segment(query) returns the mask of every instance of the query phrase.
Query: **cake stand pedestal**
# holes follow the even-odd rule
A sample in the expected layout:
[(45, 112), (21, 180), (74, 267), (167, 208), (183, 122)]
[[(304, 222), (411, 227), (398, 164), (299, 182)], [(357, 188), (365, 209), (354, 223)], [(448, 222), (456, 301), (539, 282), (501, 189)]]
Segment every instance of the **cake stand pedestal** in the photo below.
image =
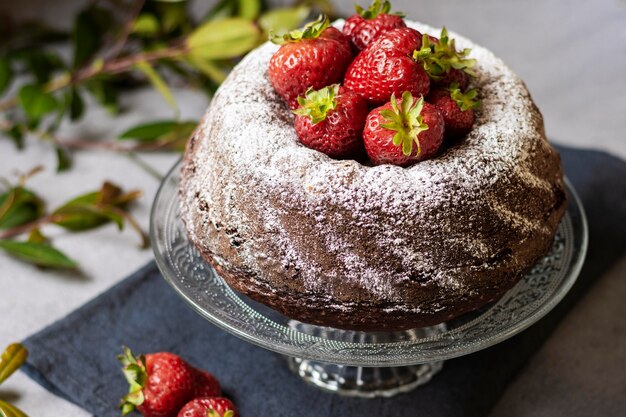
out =
[(189, 241), (179, 216), (178, 186), (180, 167), (179, 163), (168, 173), (157, 194), (151, 214), (151, 235), (157, 263), (166, 281), (203, 317), (225, 330), (249, 342), (286, 356), (289, 368), (307, 382), (322, 389), (345, 395), (364, 397), (388, 397), (411, 390), (429, 381), (442, 367), (444, 360), (468, 354), (492, 346), (522, 331), (544, 316), (564, 297), (575, 281), (582, 266), (587, 247), (588, 233), (583, 209), (571, 185), (567, 182), (569, 204), (565, 215), (560, 224), (551, 251), (535, 265), (527, 275), (498, 301), (480, 310), (436, 326), (397, 332), (364, 332), (343, 330), (307, 324), (292, 320), (232, 290), (208, 263), (204, 261)]

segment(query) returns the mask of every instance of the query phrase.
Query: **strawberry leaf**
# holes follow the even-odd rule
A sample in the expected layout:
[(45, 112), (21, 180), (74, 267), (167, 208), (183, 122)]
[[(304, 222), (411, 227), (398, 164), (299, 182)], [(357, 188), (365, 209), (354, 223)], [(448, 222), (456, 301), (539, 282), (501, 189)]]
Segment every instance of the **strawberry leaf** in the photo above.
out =
[(461, 91), (458, 83), (452, 83), (448, 89), (450, 92), (450, 96), (457, 104), (462, 111), (478, 109), (482, 103), (478, 100), (476, 100), (477, 90), (475, 89), (470, 90), (465, 93)]
[(467, 58), (471, 50), (467, 48), (461, 51), (456, 51), (455, 39), (450, 39), (446, 28), (443, 26), (439, 41), (435, 42), (425, 33), (422, 38), (422, 45), (420, 49), (414, 51), (413, 57), (416, 61), (421, 62), (424, 69), (432, 79), (436, 80), (441, 79), (443, 75), (454, 69), (460, 70), (473, 77), (477, 75), (471, 68), (476, 64), (476, 60)]
[(17, 342), (8, 346), (4, 351), (0, 357), (0, 384), (4, 381), (18, 369), (19, 369), (26, 360), (28, 356), (28, 352), (26, 348)]
[(305, 97), (298, 97), (299, 108), (293, 111), (297, 115), (309, 117), (314, 125), (322, 121), (326, 118), (328, 112), (335, 109), (337, 105), (336, 95), (338, 94), (339, 88), (338, 83), (318, 90), (314, 90), (310, 88), (305, 92)]
[(296, 42), (306, 39), (314, 39), (319, 37), (330, 25), (330, 20), (326, 15), (320, 14), (317, 20), (307, 23), (303, 28), (294, 30), (281, 36), (270, 33), (270, 38), (271, 42), (281, 45), (285, 43)]
[(402, 96), (402, 101), (399, 107), (394, 94), (391, 98), (391, 104), (392, 110), (386, 109), (381, 110), (380, 115), (388, 122), (380, 125), (382, 127), (396, 132), (393, 137), (393, 144), (401, 147), (404, 155), (409, 156), (413, 153), (413, 149), (414, 143), (417, 147), (417, 155), (421, 154), (421, 147), (418, 139), (418, 135), (429, 128), (423, 121), (421, 114), (424, 102), (423, 97), (415, 100), (409, 91), (405, 91)]
[(355, 9), (356, 13), (360, 14), (364, 19), (373, 19), (382, 14), (393, 14), (402, 17), (406, 15), (400, 12), (390, 13), (391, 7), (391, 3), (387, 0), (383, 1), (379, 0), (374, 0), (367, 10), (358, 5), (355, 5)]

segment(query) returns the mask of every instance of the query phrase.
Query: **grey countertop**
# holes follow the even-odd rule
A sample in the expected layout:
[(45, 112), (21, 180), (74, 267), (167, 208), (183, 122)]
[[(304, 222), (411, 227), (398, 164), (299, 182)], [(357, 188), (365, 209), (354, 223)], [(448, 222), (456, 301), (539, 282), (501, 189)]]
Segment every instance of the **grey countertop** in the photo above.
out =
[[(589, 1), (441, 1), (435, 2), (395, 0), (395, 9), (405, 11), (410, 18), (459, 32), (494, 51), (524, 79), (544, 115), (547, 132), (554, 142), (574, 146), (602, 149), (626, 159), (626, 1), (611, 0)], [(508, 389), (491, 416), (622, 416), (626, 407), (626, 309), (626, 256), (586, 295)], [(83, 277), (43, 272), (0, 254), (0, 282), (3, 298), (0, 308), (0, 346), (19, 340), (61, 317), (106, 289), (152, 258), (151, 252), (137, 249), (137, 237), (128, 231), (120, 233), (111, 225), (77, 236), (49, 229), (59, 246), (81, 262)], [(48, 145), (31, 139), (25, 151), (19, 152), (7, 141), (0, 141), (0, 176), (7, 177), (41, 163), (47, 169), (28, 184), (40, 192), (52, 206), (78, 193), (96, 188), (106, 178), (130, 188), (141, 188), (145, 193), (134, 212), (143, 226), (147, 228), (150, 205), (159, 181), (126, 156), (103, 152), (82, 152), (76, 155), (76, 165), (69, 173), (55, 174), (53, 155)], [(86, 119), (75, 125), (63, 127), (63, 137), (111, 137), (139, 121), (171, 117), (171, 112), (155, 92), (144, 90), (122, 98), (128, 113), (114, 121), (101, 110), (90, 110)], [(19, 372), (0, 389), (0, 397), (11, 399), (32, 416), (87, 416), (84, 411), (49, 393)], [(18, 3), (0, 2), (0, 13), (9, 10), (15, 15), (43, 17), (62, 25), (81, 1), (49, 2), (38, 0), (22, 0)], [(208, 104), (203, 97), (192, 92), (176, 91), (183, 117), (198, 118)], [(139, 157), (163, 175), (178, 157), (170, 154), (152, 154)], [(338, 8), (345, 13), (351, 13), (353, 2), (339, 1)]]

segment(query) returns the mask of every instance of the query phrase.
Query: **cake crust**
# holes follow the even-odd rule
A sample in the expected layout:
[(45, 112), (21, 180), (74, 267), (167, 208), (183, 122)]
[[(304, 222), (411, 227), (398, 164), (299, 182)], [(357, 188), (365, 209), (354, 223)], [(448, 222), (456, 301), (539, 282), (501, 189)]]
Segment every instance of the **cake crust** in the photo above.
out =
[[(560, 158), (546, 140), (542, 118), (522, 81), (491, 52), (454, 33), (459, 48), (471, 48), (478, 76), (473, 82), (482, 102), (471, 133), (435, 158), (404, 168), (387, 165), (373, 167), (351, 160), (336, 160), (299, 144), (290, 112), (268, 83), (266, 68), (276, 46), (268, 42), (249, 54), (233, 71), (220, 88), (186, 149), (181, 177), (181, 215), (192, 243), (233, 288), (297, 320), (321, 325), (358, 330), (399, 330), (436, 324), (478, 308), (504, 295), (550, 247), (567, 203)], [(406, 23), (423, 33), (438, 34), (433, 28), (415, 22)]]

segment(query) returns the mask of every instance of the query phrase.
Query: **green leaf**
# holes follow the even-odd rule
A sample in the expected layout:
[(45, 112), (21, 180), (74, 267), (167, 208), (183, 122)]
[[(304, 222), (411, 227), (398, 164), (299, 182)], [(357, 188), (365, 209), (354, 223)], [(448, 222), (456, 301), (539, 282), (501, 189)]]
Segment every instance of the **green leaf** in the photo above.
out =
[(302, 6), (287, 8), (279, 8), (268, 11), (259, 17), (258, 23), (265, 33), (275, 32), (280, 34), (288, 32), (301, 26), (303, 21), (307, 18), (310, 13), (310, 8), (303, 5)]
[(43, 267), (73, 269), (77, 267), (77, 263), (58, 250), (46, 244), (31, 242), (7, 240), (0, 240), (0, 249), (2, 249), (8, 254), (27, 262)]
[(70, 152), (66, 148), (57, 145), (55, 148), (55, 152), (57, 160), (57, 172), (62, 172), (67, 170), (71, 168), (72, 162), (72, 157)]
[(15, 187), (0, 195), (0, 229), (7, 229), (29, 223), (38, 219), (45, 213), (45, 206), (43, 200), (39, 198), (36, 194), (29, 190), (22, 187)]
[(138, 70), (142, 72), (147, 77), (154, 87), (163, 97), (166, 101), (172, 108), (177, 109), (177, 105), (175, 99), (172, 94), (167, 84), (154, 68), (146, 61), (139, 61), (135, 66)]
[(5, 349), (0, 358), (0, 384), (4, 381), (18, 369), (21, 367), (28, 357), (28, 352), (26, 348), (19, 343), (15, 343), (10, 345)]
[(175, 129), (179, 122), (172, 120), (167, 121), (161, 121), (138, 125), (123, 132), (118, 138), (123, 140), (125, 139), (129, 139), (148, 142), (157, 140), (159, 138)]
[(136, 34), (143, 37), (150, 37), (155, 35), (159, 33), (160, 28), (159, 23), (157, 19), (153, 14), (147, 13), (141, 13), (138, 17), (133, 26), (132, 33)]
[(99, 207), (95, 205), (87, 204), (78, 204), (68, 205), (58, 209), (53, 214), (53, 223), (66, 229), (72, 231), (80, 231), (89, 230), (100, 226), (110, 221), (115, 222), (121, 231), (124, 226), (124, 218), (107, 207)]
[(225, 71), (224, 71), (213, 62), (209, 60), (195, 56), (191, 55), (186, 58), (188, 63), (217, 84), (221, 84), (225, 79), (227, 75)]
[(0, 96), (8, 88), (12, 80), (13, 75), (13, 71), (11, 66), (11, 62), (6, 58), (2, 57), (0, 60)]
[(93, 5), (78, 14), (74, 22), (74, 26), (72, 34), (72, 38), (74, 50), (74, 58), (73, 67), (77, 68), (85, 64), (92, 58), (102, 45), (104, 33), (111, 29), (113, 19), (110, 12), (106, 9)]
[(259, 15), (262, 5), (260, 0), (237, 0), (238, 6), (238, 13), (240, 17), (253, 20)]
[(158, 1), (153, 3), (156, 9), (157, 19), (161, 24), (161, 26), (166, 33), (169, 33), (180, 28), (186, 24), (189, 20), (187, 13), (187, 1)]
[(235, 10), (236, 2), (229, 0), (221, 0), (207, 12), (207, 14), (200, 20), (203, 21), (216, 20), (222, 18), (231, 17), (235, 14)]
[(30, 119), (36, 121), (48, 113), (54, 110), (58, 107), (58, 103), (52, 94), (42, 91), (37, 85), (25, 85), (19, 90), (18, 97), (20, 105)]
[(21, 150), (24, 146), (24, 132), (27, 128), (19, 124), (15, 124), (7, 130), (1, 131), (12, 140), (17, 148)]
[(260, 39), (260, 34), (256, 25), (252, 22), (246, 19), (240, 18), (228, 18), (220, 20), (207, 22), (200, 26), (188, 37), (186, 42), (190, 55), (206, 59), (224, 59), (237, 57), (247, 52), (257, 45)]
[(89, 80), (86, 84), (87, 90), (95, 97), (97, 101), (107, 109), (110, 113), (115, 114), (119, 113), (118, 96), (116, 85), (109, 81), (99, 78), (101, 79), (95, 79)]
[(29, 242), (40, 243), (49, 243), (49, 239), (44, 235), (43, 234), (39, 228), (35, 228), (30, 231), (28, 235), (27, 241)]
[(39, 85), (43, 85), (49, 82), (55, 71), (65, 69), (66, 65), (58, 54), (38, 49), (28, 49), (19, 51), (13, 55), (15, 59), (23, 62), (27, 70), (34, 75), (36, 83)]
[(106, 181), (100, 190), (83, 194), (72, 199), (52, 212), (53, 223), (66, 229), (72, 231), (81, 231), (93, 229), (111, 221), (117, 224), (120, 231), (124, 226), (124, 217), (121, 209), (125, 208), (128, 204), (139, 197), (140, 193), (136, 191), (125, 193), (118, 187)]
[(70, 119), (73, 121), (78, 120), (83, 115), (84, 111), (84, 102), (77, 88), (71, 87), (69, 94), (69, 101)]
[(0, 417), (28, 417), (26, 414), (16, 407), (2, 400), (0, 400)]

